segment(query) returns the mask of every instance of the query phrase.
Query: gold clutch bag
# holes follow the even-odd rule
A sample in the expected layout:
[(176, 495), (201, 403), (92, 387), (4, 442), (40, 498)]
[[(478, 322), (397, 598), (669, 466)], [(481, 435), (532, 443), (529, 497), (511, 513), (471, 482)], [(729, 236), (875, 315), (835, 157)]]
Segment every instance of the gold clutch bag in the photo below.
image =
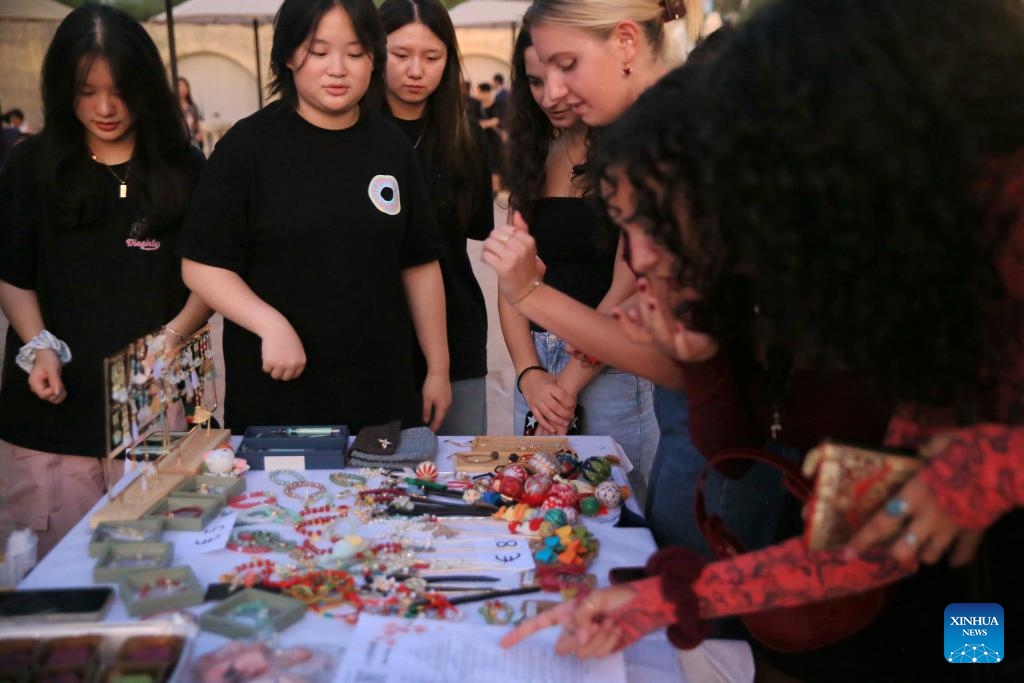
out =
[(806, 506), (805, 542), (810, 550), (825, 550), (845, 544), (876, 511), (910, 479), (920, 466), (921, 460), (915, 457), (868, 449), (831, 442), (826, 442), (808, 453), (803, 464), (804, 475), (815, 480), (813, 492)]

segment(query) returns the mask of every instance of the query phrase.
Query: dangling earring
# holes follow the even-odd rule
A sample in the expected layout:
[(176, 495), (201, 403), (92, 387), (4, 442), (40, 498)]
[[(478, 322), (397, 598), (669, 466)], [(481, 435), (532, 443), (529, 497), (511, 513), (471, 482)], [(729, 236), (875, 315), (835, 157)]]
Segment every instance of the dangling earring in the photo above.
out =
[(622, 73), (624, 78), (628, 78), (632, 72), (631, 67), (628, 62), (623, 62)]

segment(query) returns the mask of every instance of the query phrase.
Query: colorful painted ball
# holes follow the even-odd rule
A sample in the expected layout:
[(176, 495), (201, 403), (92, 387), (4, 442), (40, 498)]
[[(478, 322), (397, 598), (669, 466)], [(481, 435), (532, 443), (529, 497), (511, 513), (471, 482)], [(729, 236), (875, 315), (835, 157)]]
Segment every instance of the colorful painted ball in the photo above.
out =
[(567, 507), (559, 509), (563, 512), (565, 518), (565, 523), (570, 525), (574, 525), (578, 523), (579, 519), (579, 513), (575, 507)]
[(560, 501), (559, 507), (576, 507), (579, 497), (572, 485), (564, 482), (556, 482), (551, 487), (548, 494), (548, 498), (554, 498)]
[(532, 471), (537, 474), (542, 474), (550, 476), (555, 476), (559, 471), (559, 467), (557, 459), (555, 455), (549, 452), (538, 452), (533, 454), (529, 461), (529, 466)]
[(566, 515), (562, 508), (553, 508), (545, 513), (544, 518), (546, 522), (549, 522), (557, 527), (565, 526), (568, 523)]
[(618, 485), (613, 481), (609, 480), (602, 483), (597, 486), (594, 493), (594, 497), (602, 504), (609, 508), (614, 508), (619, 506), (622, 501), (621, 492)]
[(523, 494), (523, 481), (513, 477), (502, 476), (500, 480), (498, 492), (504, 497), (516, 500)]
[(581, 467), (584, 478), (588, 481), (595, 485), (607, 480), (611, 475), (611, 465), (604, 457), (591, 457), (584, 461)]
[(549, 493), (549, 494), (540, 505), (540, 509), (545, 512), (554, 509), (562, 508), (562, 501)]
[(548, 492), (552, 485), (552, 480), (548, 475), (531, 475), (524, 483), (523, 490), (524, 502), (533, 507), (539, 506), (544, 500)]
[(556, 458), (558, 465), (559, 474), (566, 478), (573, 478), (579, 476), (580, 472), (581, 464), (579, 459), (575, 453), (566, 451), (557, 452)]
[(433, 482), (437, 480), (438, 476), (438, 469), (433, 462), (423, 461), (415, 468), (415, 474), (418, 479)]
[(591, 516), (596, 516), (600, 510), (600, 503), (596, 497), (590, 496), (580, 500), (580, 510), (584, 515)]
[(501, 473), (503, 477), (508, 477), (524, 481), (529, 477), (529, 473), (525, 467), (519, 464), (510, 464), (503, 469)]

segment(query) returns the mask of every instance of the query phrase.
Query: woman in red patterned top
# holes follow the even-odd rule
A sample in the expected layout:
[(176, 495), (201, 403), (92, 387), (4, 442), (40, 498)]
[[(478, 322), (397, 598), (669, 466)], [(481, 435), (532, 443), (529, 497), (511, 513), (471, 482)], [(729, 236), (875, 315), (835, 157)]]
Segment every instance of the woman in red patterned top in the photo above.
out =
[[(737, 446), (761, 446), (774, 426), (802, 451), (826, 436), (914, 448), (931, 459), (846, 548), (809, 553), (798, 539), (705, 566), (683, 548), (662, 549), (646, 565), (650, 578), (600, 591), (527, 622), (505, 639), (506, 646), (555, 622), (565, 626), (558, 650), (595, 657), (625, 646), (647, 631), (666, 624), (677, 647), (692, 647), (707, 634), (707, 619), (805, 603), (891, 583), (947, 555), (954, 566), (971, 561), (983, 531), (1024, 500), (1024, 130), (1024, 92), (1018, 76), (1024, 64), (1021, 17), (1005, 3), (953, 2), (939, 9), (924, 0), (780, 1), (764, 9), (743, 26), (715, 64), (674, 72), (649, 91), (603, 138), (608, 212), (629, 233), (634, 268), (647, 275), (640, 289), (648, 294), (631, 317), (633, 325), (682, 360), (694, 439), (705, 456)], [(521, 235), (502, 275), (502, 290), (519, 291), (531, 281), (531, 240)], [(696, 82), (710, 95), (699, 105), (688, 94)], [(944, 604), (956, 601), (950, 593), (930, 597)], [(836, 659), (828, 675), (840, 676)]]

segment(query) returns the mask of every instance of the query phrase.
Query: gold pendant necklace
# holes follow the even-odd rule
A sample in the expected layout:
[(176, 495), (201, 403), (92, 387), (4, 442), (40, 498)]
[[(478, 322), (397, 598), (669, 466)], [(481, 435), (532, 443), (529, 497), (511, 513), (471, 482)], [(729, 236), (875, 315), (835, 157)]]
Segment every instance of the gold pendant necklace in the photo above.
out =
[(130, 159), (123, 178), (116, 173), (110, 166), (98, 159), (96, 155), (92, 153), (91, 157), (93, 161), (104, 166), (119, 183), (119, 198), (124, 200), (127, 196), (127, 182), (130, 171)]

